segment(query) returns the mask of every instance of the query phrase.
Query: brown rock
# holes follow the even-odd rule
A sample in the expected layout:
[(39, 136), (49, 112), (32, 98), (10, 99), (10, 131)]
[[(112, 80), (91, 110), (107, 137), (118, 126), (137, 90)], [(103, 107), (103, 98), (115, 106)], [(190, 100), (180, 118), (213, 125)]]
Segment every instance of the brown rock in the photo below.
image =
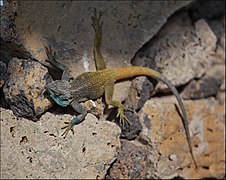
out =
[(225, 138), (224, 134), (225, 130), (225, 114), (224, 105), (220, 105), (213, 99), (189, 101), (184, 101), (188, 117), (191, 136), (193, 144), (192, 146), (197, 163), (199, 167), (197, 171), (195, 168), (189, 152), (187, 141), (181, 119), (173, 103), (176, 99), (171, 97), (169, 98), (155, 98), (148, 101), (146, 103), (141, 114), (141, 119), (143, 126), (143, 130), (140, 136), (142, 140), (149, 143), (153, 147), (152, 151), (156, 151), (156, 166), (154, 171), (155, 177), (164, 178), (171, 178), (177, 176), (185, 178), (195, 178), (214, 177), (218, 178), (223, 176), (225, 172)]
[(51, 102), (46, 98), (44, 97), (45, 85), (51, 81), (51, 77), (48, 74), (48, 70), (43, 66), (39, 63), (33, 61), (21, 59), (13, 58), (8, 65), (8, 72), (6, 84), (3, 88), (6, 100), (15, 114), (16, 115), (22, 117), (26, 117), (35, 120), (36, 116), (42, 113), (51, 106)]

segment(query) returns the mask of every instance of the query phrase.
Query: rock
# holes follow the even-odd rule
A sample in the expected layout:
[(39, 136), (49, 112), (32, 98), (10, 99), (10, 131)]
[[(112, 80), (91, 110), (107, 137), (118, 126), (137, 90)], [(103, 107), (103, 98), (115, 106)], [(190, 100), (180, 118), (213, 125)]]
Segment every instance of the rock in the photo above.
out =
[(198, 80), (193, 80), (187, 85), (183, 91), (182, 96), (185, 99), (199, 99), (208, 97), (216, 95), (220, 89), (222, 84), (225, 82), (225, 66), (219, 65), (214, 65), (216, 66), (212, 66), (202, 78)]
[[(133, 65), (144, 65), (155, 69), (159, 68), (162, 74), (170, 80), (175, 86), (179, 86), (185, 84), (191, 80), (195, 78), (200, 78), (212, 64), (213, 60), (211, 56), (214, 52), (216, 45), (217, 40), (216, 37), (209, 26), (204, 20), (200, 20), (196, 22), (194, 27), (189, 21), (189, 17), (185, 13), (177, 14), (177, 17), (172, 17), (164, 27), (159, 33), (156, 37), (149, 41), (145, 46), (142, 57), (138, 53), (133, 60)], [(161, 91), (166, 89), (166, 85), (163, 85), (163, 83), (159, 83), (156, 88), (156, 91)]]
[(191, 15), (193, 19), (212, 19), (216, 18), (225, 14), (225, 2), (223, 1), (195, 1), (193, 5), (189, 11), (190, 11), (190, 15)]
[(45, 60), (46, 56), (44, 50), (44, 46), (50, 44), (57, 52), (57, 59), (68, 66), (73, 71), (75, 76), (87, 70), (94, 70), (93, 53), (92, 51), (93, 47), (94, 32), (91, 26), (91, 17), (93, 14), (93, 8), (105, 11), (103, 18), (104, 23), (103, 28), (103, 43), (102, 50), (108, 66), (118, 66), (128, 64), (138, 49), (146, 42), (157, 33), (161, 26), (166, 22), (168, 17), (180, 8), (188, 5), (191, 1), (155, 2), (149, 2), (145, 1), (141, 2), (132, 2), (128, 3), (123, 1), (115, 3), (116, 2), (79, 2), (77, 1), (52, 3), (54, 2), (45, 2), (41, 3), (35, 2), (24, 1), (18, 5), (17, 16), (15, 20), (15, 24), (22, 41), (26, 48), (36, 59)]
[[(75, 77), (85, 71), (95, 71), (95, 67), (93, 57), (93, 51), (94, 31), (91, 25), (91, 19), (94, 7), (98, 11), (103, 10), (105, 13), (102, 18), (104, 22), (103, 27), (102, 50), (104, 58), (108, 67), (115, 67), (125, 65), (130, 65), (130, 61), (136, 52), (150, 39), (151, 39), (166, 22), (169, 16), (179, 9), (191, 3), (193, 1), (175, 1), (171, 2), (145, 1), (140, 2), (132, 1), (128, 3), (122, 1), (116, 2), (106, 2), (102, 1), (96, 2), (77, 2), (79, 1), (66, 2), (60, 1), (56, 3), (47, 1), (42, 3), (34, 2), (24, 1), (18, 4), (17, 17), (15, 20), (15, 26), (22, 42), (28, 52), (36, 59), (40, 60), (45, 63), (46, 56), (44, 47), (50, 45), (56, 52), (56, 59), (70, 68), (73, 76)], [(130, 83), (122, 83), (114, 88), (117, 96), (123, 92), (127, 92), (129, 87)]]
[(225, 171), (225, 155), (224, 157), (225, 149), (225, 138), (224, 134), (225, 128), (225, 121), (224, 104), (219, 104), (213, 98), (201, 100), (185, 101), (184, 102), (188, 117), (191, 136), (193, 144), (193, 151), (199, 168), (196, 170), (190, 155), (184, 129), (179, 115), (173, 103), (176, 101), (174, 96), (167, 98), (154, 98), (146, 102), (142, 110), (140, 115), (143, 128), (140, 134), (140, 141), (148, 143), (151, 148), (155, 165), (154, 170), (151, 166), (148, 171), (152, 172), (151, 177), (166, 179), (180, 176), (179, 177), (191, 179), (195, 179), (211, 177), (219, 178), (224, 176)]
[[(154, 38), (149, 41), (136, 55), (132, 60), (132, 64), (138, 66), (146, 66), (156, 70), (160, 72), (172, 82), (176, 86), (180, 86), (185, 84), (195, 78), (199, 78), (203, 76), (206, 71), (210, 68), (212, 64), (215, 59), (212, 56), (216, 47), (216, 43), (217, 41), (216, 37), (208, 25), (204, 20), (200, 20), (195, 23), (195, 27), (192, 25), (187, 14), (184, 12), (171, 17), (167, 23)], [(133, 80), (129, 95), (127, 98), (128, 104), (137, 109), (141, 108), (145, 102), (150, 96), (152, 94), (163, 91), (169, 91), (168, 87), (164, 83), (160, 82), (156, 85), (154, 93), (153, 91), (153, 87), (150, 82), (147, 82), (147, 79), (136, 79)], [(140, 85), (138, 87), (137, 85), (138, 80)]]
[(13, 111), (16, 116), (22, 117), (26, 117), (35, 121), (38, 119), (34, 118), (42, 113), (51, 106), (52, 103), (44, 96), (45, 85), (51, 81), (51, 77), (49, 76), (47, 68), (36, 62), (28, 60), (13, 58), (8, 65), (8, 71), (7, 80), (5, 85), (3, 89), (5, 96), (6, 100), (10, 107)]
[(10, 110), (1, 109), (1, 174), (1, 178), (7, 179), (16, 178), (47, 179), (45, 178), (70, 179), (76, 178), (81, 179), (103, 179), (108, 169), (117, 156), (117, 149), (120, 148), (120, 140), (119, 142), (120, 129), (114, 124), (107, 121), (98, 121), (93, 115), (88, 114), (84, 122), (74, 127), (75, 135), (69, 133), (66, 139), (63, 139), (61, 135), (63, 130), (59, 129), (63, 126), (63, 121), (70, 121), (73, 117), (67, 114), (63, 115), (55, 115), (48, 113), (43, 115), (39, 122), (33, 122), (23, 118), (17, 119)]
[(216, 97), (216, 98), (219, 102), (221, 104), (225, 104), (225, 98), (226, 100), (225, 94), (225, 90), (223, 91), (218, 92), (217, 96)]
[[(124, 127), (122, 127), (122, 131), (121, 138), (129, 140), (133, 140), (133, 139), (137, 138), (137, 137), (141, 131), (142, 129), (141, 123), (140, 123), (138, 114), (134, 112), (126, 111), (125, 110), (125, 115), (129, 121), (129, 125), (126, 121), (127, 124), (124, 125)], [(120, 127), (120, 124), (119, 125)]]
[[(131, 109), (138, 110), (140, 109), (149, 98), (151, 93), (150, 92), (154, 91), (154, 87), (152, 83), (149, 81), (147, 77), (138, 77), (133, 80), (130, 88), (129, 91), (128, 95), (126, 96), (125, 105)], [(154, 82), (153, 80), (152, 82)]]
[(224, 64), (225, 66), (225, 31), (222, 31), (219, 41), (216, 51), (215, 57), (217, 62), (220, 64)]
[(15, 16), (17, 8), (16, 3), (17, 5), (17, 2), (13, 3), (9, 3), (5, 1), (4, 4), (4, 8), (1, 8), (1, 12), (0, 25), (1, 23), (0, 30), (1, 31), (0, 38), (0, 43), (1, 47), (0, 49), (1, 61), (5, 62), (3, 63), (7, 63), (14, 57), (23, 58), (27, 58), (31, 57), (30, 53), (26, 51), (24, 47), (21, 43), (20, 38), (17, 32), (16, 27), (14, 23)]
[(6, 76), (7, 72), (6, 64), (1, 61), (0, 62), (0, 87), (1, 89), (4, 84), (6, 80)]
[(109, 171), (106, 177), (106, 179), (145, 179), (146, 176), (147, 166), (148, 163), (146, 162), (147, 156), (147, 151), (144, 145), (135, 142), (131, 142), (126, 140), (122, 140), (121, 142), (122, 144), (118, 157), (116, 161), (113, 165), (111, 169)]

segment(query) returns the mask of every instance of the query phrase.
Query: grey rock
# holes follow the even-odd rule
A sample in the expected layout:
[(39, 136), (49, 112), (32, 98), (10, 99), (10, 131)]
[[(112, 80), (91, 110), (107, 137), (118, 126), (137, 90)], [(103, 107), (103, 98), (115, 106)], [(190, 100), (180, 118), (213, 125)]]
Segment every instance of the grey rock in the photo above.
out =
[[(194, 26), (189, 22), (189, 18), (186, 13), (182, 13), (174, 17), (172, 17), (164, 27), (154, 39), (150, 41), (150, 43), (146, 45), (146, 49), (143, 51), (144, 55), (140, 57), (138, 52), (137, 56), (133, 59), (133, 64), (139, 65), (140, 63), (146, 66), (150, 67), (154, 65), (154, 69), (158, 70), (159, 67), (161, 73), (169, 79), (175, 86), (179, 86), (185, 84), (191, 80), (195, 78), (200, 78), (211, 65), (214, 59), (210, 56), (213, 54), (216, 47), (217, 38), (216, 37), (209, 26), (204, 20), (200, 20), (196, 22)], [(156, 92), (157, 91), (167, 90), (166, 85), (163, 85), (163, 83), (159, 83), (156, 88)], [(185, 18), (188, 21), (184, 21)]]
[(70, 121), (73, 117), (69, 115), (55, 115), (48, 113), (43, 115), (39, 122), (33, 122), (23, 118), (17, 119), (10, 110), (1, 109), (1, 174), (1, 178), (8, 179), (16, 178), (45, 179), (53, 178), (60, 179), (86, 179), (90, 179), (103, 178), (112, 162), (117, 158), (117, 149), (120, 148), (120, 140), (119, 142), (120, 129), (114, 124), (107, 121), (98, 121), (93, 115), (88, 114), (85, 121), (77, 126), (74, 127), (75, 133), (73, 136), (70, 132), (65, 140), (61, 135), (63, 131), (59, 128), (63, 125), (63, 121)]
[(129, 120), (129, 124), (125, 125), (123, 129), (122, 127), (122, 131), (121, 138), (122, 138), (130, 140), (132, 140), (138, 137), (138, 136), (142, 129), (141, 123), (140, 123), (138, 114), (136, 113), (131, 112), (129, 111), (125, 111), (125, 115), (128, 119)]
[(7, 71), (6, 64), (1, 61), (0, 62), (0, 88), (3, 86), (6, 80)]
[(108, 179), (145, 179), (146, 177), (146, 172), (148, 167), (147, 156), (148, 152), (144, 145), (138, 143), (133, 141), (131, 142), (126, 140), (122, 140), (122, 147), (119, 152), (118, 157), (116, 161), (113, 165), (111, 169), (109, 171), (106, 177)]
[[(127, 96), (125, 101), (125, 105), (130, 108), (136, 110), (138, 110), (143, 107), (144, 103), (150, 98), (151, 93), (154, 89), (154, 88), (153, 84), (149, 81), (147, 77), (138, 77), (133, 80), (129, 90), (129, 92)], [(154, 82), (153, 80), (152, 82)]]
[[(177, 10), (191, 3), (193, 1), (167, 1), (163, 2), (153, 1), (121, 1), (113, 2), (97, 1), (93, 2), (89, 1), (61, 1), (57, 2), (45, 1), (41, 3), (37, 1), (32, 2), (26, 1), (22, 1), (18, 6), (17, 14), (18, 16), (15, 20), (16, 27), (21, 40), (27, 51), (31, 53), (32, 57), (45, 63), (46, 56), (44, 46), (51, 45), (56, 52), (56, 59), (70, 68), (73, 76), (75, 77), (85, 71), (95, 71), (95, 67), (93, 59), (93, 49), (94, 31), (91, 25), (91, 17), (93, 14), (93, 8), (104, 11), (103, 19), (104, 23), (103, 28), (103, 39), (102, 48), (103, 55), (108, 67), (113, 67), (125, 65), (130, 65), (130, 61), (137, 51), (150, 39), (151, 39), (166, 22), (168, 17)], [(125, 93), (131, 83), (123, 83), (115, 87), (116, 94), (120, 94), (121, 90)]]
[[(4, 5), (4, 9), (2, 6), (0, 14), (1, 12), (0, 25), (1, 23), (0, 30), (0, 42), (1, 46), (0, 51), (1, 61), (7, 63), (14, 57), (23, 58), (27, 58), (31, 57), (30, 53), (26, 51), (23, 45), (20, 40), (20, 38), (17, 32), (16, 27), (14, 23), (15, 13), (18, 7), (14, 6), (14, 3), (9, 3), (5, 2)], [(18, 2), (15, 2), (15, 6), (17, 3)]]
[(193, 5), (191, 9), (190, 8), (190, 13), (191, 15), (194, 20), (201, 19), (212, 19), (216, 18), (225, 14), (225, 1), (196, 1)]
[(221, 88), (222, 87), (223, 87), (225, 80), (225, 66), (221, 65), (216, 65), (212, 67), (211, 67), (201, 79), (197, 80), (193, 80), (187, 85), (183, 91), (182, 96), (185, 99), (199, 99), (208, 97), (212, 96), (216, 96), (216, 95)]
[(19, 4), (19, 8), (17, 12), (18, 16), (15, 22), (16, 27), (22, 41), (27, 50), (37, 59), (44, 60), (46, 56), (44, 50), (44, 46), (50, 44), (57, 52), (57, 59), (68, 66), (72, 71), (75, 69), (74, 75), (78, 75), (82, 72), (89, 70), (94, 70), (93, 54), (92, 51), (93, 46), (94, 32), (91, 26), (91, 18), (94, 6), (98, 11), (102, 10), (105, 11), (103, 18), (104, 23), (103, 28), (103, 41), (102, 50), (108, 66), (117, 66), (130, 63), (130, 60), (141, 46), (155, 35), (170, 15), (180, 8), (188, 5), (191, 1), (173, 1), (169, 2), (147, 1), (138, 2), (138, 1), (125, 2), (121, 1), (117, 2), (106, 2), (102, 1), (96, 2), (90, 2), (86, 1), (82, 2), (75, 1), (69, 2), (65, 2), (61, 1), (57, 2), (46, 1), (42, 3), (36, 1), (34, 2), (24, 1)]

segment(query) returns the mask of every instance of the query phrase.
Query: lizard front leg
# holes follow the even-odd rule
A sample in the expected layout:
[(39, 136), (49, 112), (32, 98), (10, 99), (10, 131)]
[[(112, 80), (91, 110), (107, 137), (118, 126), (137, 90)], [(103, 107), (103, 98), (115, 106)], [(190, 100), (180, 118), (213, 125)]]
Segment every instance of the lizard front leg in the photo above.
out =
[(76, 112), (80, 113), (80, 115), (77, 115), (79, 116), (73, 118), (70, 122), (65, 122), (65, 124), (69, 124), (68, 125), (60, 129), (65, 129), (66, 127), (66, 129), (62, 135), (62, 137), (63, 135), (65, 139), (67, 135), (70, 130), (71, 130), (74, 135), (74, 133), (73, 126), (78, 124), (82, 122), (82, 120), (83, 122), (88, 112), (87, 109), (77, 102), (76, 101), (72, 101), (71, 104), (71, 105)]
[(53, 65), (55, 67), (63, 71), (61, 79), (64, 80), (68, 81), (71, 77), (70, 71), (68, 67), (56, 61), (55, 56), (56, 56), (56, 52), (52, 52), (52, 50), (50, 46), (49, 47), (45, 47), (46, 51), (46, 56), (47, 54), (48, 59), (47, 61)]
[(118, 108), (118, 112), (117, 117), (119, 117), (120, 121), (120, 126), (121, 124), (123, 128), (124, 126), (124, 121), (128, 122), (130, 124), (129, 120), (126, 117), (124, 113), (124, 109), (125, 109), (121, 102), (116, 100), (113, 100), (114, 85), (114, 81), (112, 80), (110, 81), (109, 81), (105, 88), (105, 100), (108, 105), (111, 105)]

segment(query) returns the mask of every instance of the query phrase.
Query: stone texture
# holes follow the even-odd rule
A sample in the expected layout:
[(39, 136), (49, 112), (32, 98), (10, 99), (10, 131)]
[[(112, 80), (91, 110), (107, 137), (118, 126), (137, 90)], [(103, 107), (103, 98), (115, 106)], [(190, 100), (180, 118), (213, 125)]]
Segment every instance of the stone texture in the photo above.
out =
[(191, 17), (196, 20), (199, 19), (203, 19), (201, 18), (208, 19), (212, 19), (217, 18), (225, 14), (225, 1), (196, 1), (192, 7), (191, 6), (190, 13)]
[(6, 84), (3, 88), (6, 100), (10, 107), (13, 111), (15, 115), (22, 117), (26, 117), (34, 120), (38, 120), (35, 117), (43, 112), (51, 106), (51, 102), (44, 95), (45, 85), (51, 81), (51, 77), (49, 76), (47, 68), (36, 62), (28, 60), (13, 58), (8, 65), (8, 72)]
[(155, 163), (154, 169), (148, 169), (152, 172), (150, 177), (161, 178), (172, 178), (177, 176), (190, 179), (195, 178), (213, 177), (218, 178), (223, 177), (225, 170), (225, 110), (224, 108), (225, 104), (220, 104), (213, 98), (202, 100), (184, 101), (188, 117), (191, 136), (192, 138), (194, 154), (199, 167), (197, 172), (195, 168), (189, 152), (186, 138), (183, 125), (174, 105), (175, 97), (171, 97), (167, 98), (154, 98), (146, 102), (141, 112), (141, 120), (143, 127), (140, 137), (141, 142), (147, 142), (152, 149), (153, 158), (152, 158)]
[(0, 53), (1, 61), (7, 63), (14, 57), (23, 58), (27, 58), (31, 57), (30, 53), (26, 51), (24, 47), (21, 43), (20, 38), (17, 32), (16, 27), (14, 23), (16, 12), (18, 9), (18, 5), (16, 1), (11, 1), (11, 3), (7, 2), (9, 1), (4, 1), (4, 7), (1, 7), (0, 18), (0, 25), (1, 23), (0, 30), (0, 46), (1, 44)]
[[(86, 1), (82, 2), (76, 1), (45, 1), (41, 3), (38, 1), (23, 1), (18, 4), (17, 16), (15, 18), (15, 24), (22, 43), (35, 59), (42, 61), (45, 64), (46, 55), (44, 50), (44, 46), (51, 45), (56, 52), (56, 56), (57, 60), (69, 67), (74, 77), (85, 71), (95, 70), (93, 58), (93, 46), (94, 32), (91, 26), (91, 18), (94, 6), (98, 11), (102, 10), (105, 11), (103, 18), (104, 23), (103, 28), (103, 38), (102, 49), (103, 55), (108, 67), (115, 67), (130, 64), (131, 59), (143, 44), (153, 37), (166, 22), (168, 17), (177, 10), (191, 3), (193, 1), (167, 1), (163, 2), (153, 1), (133, 1), (129, 2), (123, 1), (116, 2), (94, 1), (96, 2)], [(119, 94), (126, 95), (125, 93), (130, 85), (130, 83), (121, 83), (114, 88), (117, 93), (117, 99), (121, 100), (121, 97), (118, 97)]]
[(1, 178), (6, 179), (12, 179), (16, 178), (27, 179), (25, 178), (34, 179), (70, 179), (82, 179), (86, 178), (91, 179), (102, 179), (112, 162), (116, 159), (117, 155), (116, 149), (120, 148), (120, 140), (119, 142), (120, 129), (114, 124), (107, 121), (98, 121), (93, 115), (88, 114), (85, 121), (77, 126), (74, 127), (75, 133), (73, 136), (70, 132), (66, 139), (63, 139), (61, 135), (63, 130), (59, 129), (63, 126), (63, 122), (71, 120), (72, 116), (68, 115), (55, 115), (48, 113), (42, 116), (39, 122), (34, 122), (21, 118), (16, 118), (10, 110), (1, 109), (1, 173)]
[(156, 84), (157, 81), (154, 82), (156, 83), (150, 83), (155, 81), (150, 81), (147, 79), (149, 78), (142, 76), (144, 77), (138, 77), (133, 80), (129, 90), (129, 92), (127, 96), (125, 101), (125, 105), (132, 109), (137, 110), (141, 109), (146, 101), (148, 100), (150, 96), (150, 92), (154, 91), (154, 87), (153, 84), (157, 85)]
[[(144, 65), (150, 67), (159, 68), (163, 75), (167, 77), (173, 84), (177, 86), (185, 84), (194, 78), (200, 78), (212, 64), (214, 59), (212, 56), (216, 47), (217, 38), (216, 37), (207, 23), (202, 19), (194, 23), (194, 27), (189, 20), (189, 18), (186, 13), (183, 12), (182, 14), (177, 14), (177, 16), (171, 17), (166, 25), (161, 30), (155, 38), (147, 44), (145, 46), (145, 50), (141, 51), (141, 53), (137, 53), (136, 57), (133, 60), (133, 65)], [(156, 88), (156, 91), (166, 89), (166, 87), (163, 83), (159, 83)]]
[[(185, 101), (190, 123), (190, 127), (195, 154), (199, 167), (198, 171), (194, 171), (194, 166), (189, 153), (183, 126), (174, 105), (175, 97), (165, 98), (163, 93), (157, 96), (163, 97), (148, 101), (140, 112), (140, 122), (137, 115), (125, 112), (132, 121), (131, 129), (124, 129), (121, 138), (126, 138), (133, 141), (122, 140), (122, 146), (117, 157), (116, 151), (119, 146), (119, 128), (111, 123), (103, 121), (103, 103), (87, 105), (98, 109), (96, 115), (101, 117), (99, 122), (95, 117), (88, 115), (87, 120), (74, 128), (76, 133), (73, 137), (70, 133), (66, 140), (60, 139), (62, 119), (70, 120), (70, 115), (57, 116), (47, 113), (36, 123), (19, 118), (15, 118), (10, 111), (1, 109), (1, 148), (5, 151), (1, 151), (1, 178), (103, 178), (108, 170), (108, 178), (180, 178), (223, 178), (225, 171), (225, 80), (220, 86), (214, 89), (217, 101), (212, 98), (203, 100)], [(32, 56), (44, 62), (46, 58), (44, 51), (44, 46), (50, 44), (57, 53), (58, 60), (71, 68), (75, 75), (88, 70), (94, 70), (94, 65), (92, 51), (94, 34), (90, 20), (94, 6), (106, 11), (103, 17), (104, 22), (103, 53), (108, 66), (116, 66), (130, 64), (130, 60), (134, 57), (132, 64), (152, 67), (164, 74), (178, 86), (183, 85), (194, 79), (201, 78), (199, 82), (213, 86), (214, 82), (203, 80), (208, 74), (213, 62), (225, 66), (225, 34), (224, 24), (205, 22), (202, 18), (198, 21), (191, 22), (186, 13), (176, 12), (174, 17), (167, 18), (177, 10), (189, 4), (191, 1), (149, 2), (145, 1), (141, 2), (89, 2), (35, 2), (21, 1), (19, 4), (20, 10), (13, 6), (12, 19), (2, 18), (1, 23), (5, 23), (5, 40), (9, 39), (9, 43), (1, 42), (1, 61), (2, 59), (2, 49), (5, 53), (2, 61), (6, 62), (14, 56), (24, 58), (30, 57), (27, 51), (31, 52)], [(141, 108), (150, 95), (152, 84), (146, 78), (140, 77), (133, 82), (131, 92), (126, 91), (131, 83), (116, 85), (116, 98), (122, 100), (128, 95), (125, 105), (137, 110)], [(13, 23), (14, 18), (21, 42), (26, 48), (21, 48), (12, 38), (17, 37), (14, 33), (15, 27)], [(58, 107), (49, 111), (65, 113), (66, 109)], [(166, 88), (159, 84), (155, 91), (162, 91)], [(210, 76), (218, 79), (219, 75), (216, 71)], [(219, 43), (216, 48), (216, 38)], [(11, 1), (16, 5), (18, 1)], [(219, 13), (214, 8), (214, 13)], [(210, 14), (210, 19), (215, 15)]]
[(112, 167), (106, 177), (106, 179), (145, 179), (147, 170), (147, 165), (148, 163), (146, 161), (147, 157), (147, 149), (144, 145), (136, 143), (137, 142), (131, 142), (124, 140), (121, 141), (122, 145), (117, 160)]
[(225, 66), (220, 64), (221, 65), (216, 65), (211, 67), (201, 79), (197, 80), (193, 80), (187, 85), (183, 91), (182, 96), (185, 99), (199, 99), (208, 97), (212, 96), (216, 96), (220, 89), (222, 89), (221, 86), (226, 86), (224, 85), (225, 79)]
[[(103, 54), (107, 62), (108, 66), (119, 66), (128, 63), (138, 49), (153, 36), (166, 21), (168, 17), (178, 9), (189, 4), (191, 1), (156, 2), (149, 1), (137, 2), (105, 2), (101, 1), (97, 2), (80, 2), (76, 1), (68, 2), (60, 1), (50, 2), (46, 1), (41, 3), (37, 1), (33, 2), (27, 1), (22, 1), (18, 6), (17, 16), (15, 20), (15, 25), (23, 43), (29, 52), (37, 59), (45, 60), (44, 46), (50, 44), (58, 51), (57, 56), (59, 60), (66, 64), (70, 64), (70, 67), (73, 71), (76, 67), (75, 76), (86, 70), (94, 70), (93, 54), (92, 53), (94, 32), (91, 26), (91, 17), (94, 7), (98, 10), (104, 10), (105, 12), (103, 19), (104, 23), (103, 30)], [(88, 63), (88, 67), (84, 66)]]
[(7, 72), (6, 64), (1, 61), (0, 62), (0, 88), (3, 86), (6, 80), (6, 76)]
[[(145, 66), (152, 68), (160, 72), (172, 82), (176, 86), (180, 86), (185, 84), (195, 78), (201, 78), (211, 66), (216, 59), (213, 55), (215, 55), (214, 51), (216, 48), (217, 38), (207, 23), (202, 19), (192, 24), (188, 15), (188, 12), (184, 11), (171, 17), (167, 23), (159, 32), (159, 33), (141, 48), (132, 60), (132, 65)], [(169, 91), (168, 87), (160, 81), (154, 89), (151, 83), (155, 84), (157, 82), (146, 78), (136, 78), (132, 83), (128, 97), (126, 99), (126, 104), (128, 104), (135, 109), (140, 109), (150, 96), (158, 92)], [(217, 88), (213, 88), (215, 93), (219, 85), (216, 84)]]
[(129, 111), (125, 111), (125, 115), (129, 121), (130, 124), (127, 123), (122, 129), (121, 138), (129, 140), (133, 140), (133, 139), (137, 138), (137, 137), (141, 131), (142, 129), (141, 123), (140, 123), (139, 119), (139, 115), (137, 113)]

